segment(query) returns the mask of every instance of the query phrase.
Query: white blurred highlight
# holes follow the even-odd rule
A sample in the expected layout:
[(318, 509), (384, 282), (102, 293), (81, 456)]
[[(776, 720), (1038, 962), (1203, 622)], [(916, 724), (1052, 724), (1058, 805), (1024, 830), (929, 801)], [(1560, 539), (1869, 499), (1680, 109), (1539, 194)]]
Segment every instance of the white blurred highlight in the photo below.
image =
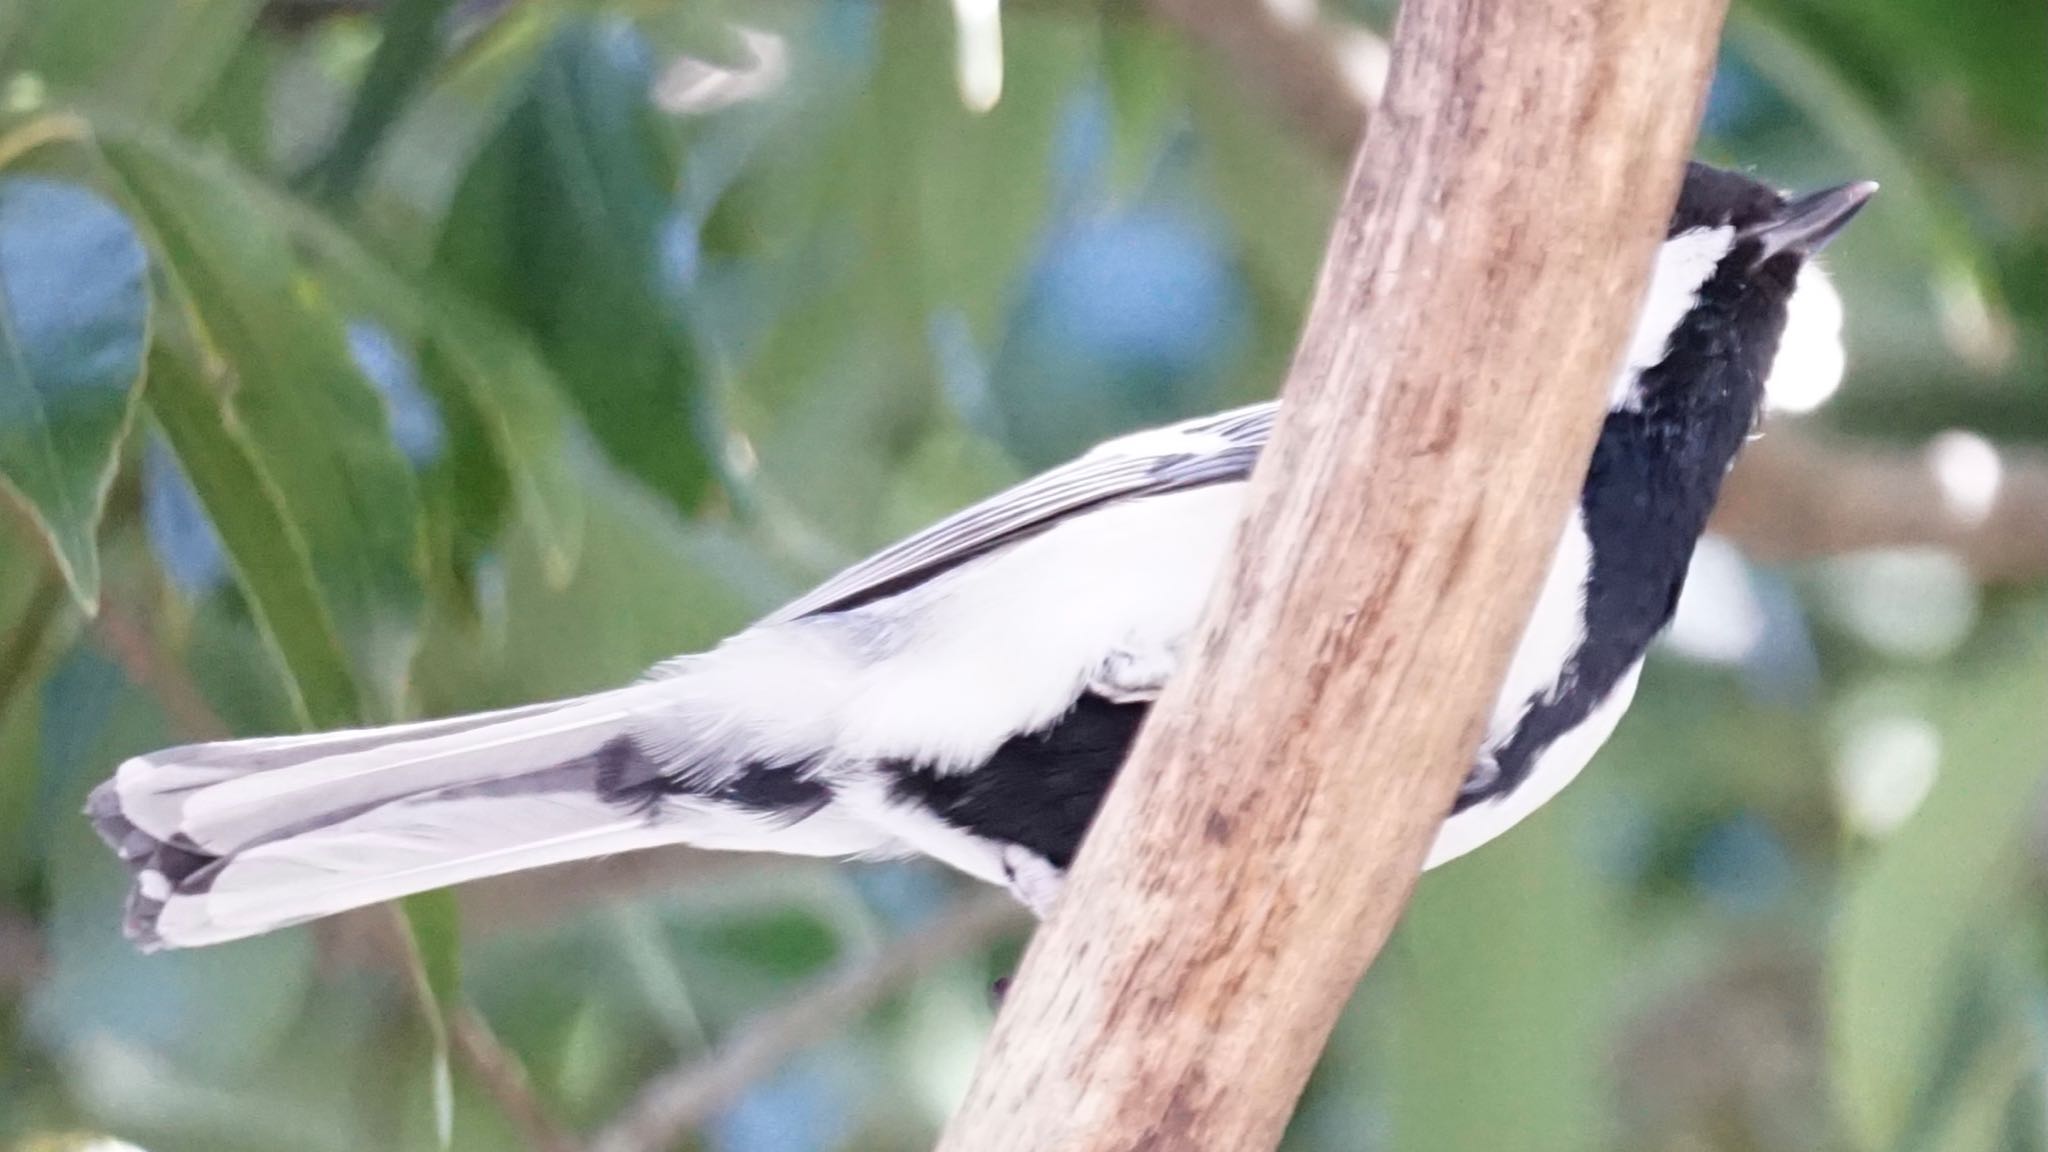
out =
[(1980, 525), (1995, 507), (2004, 478), (2003, 464), (1996, 448), (1982, 436), (1964, 430), (1949, 430), (1930, 439), (1925, 451), (1926, 463), (1939, 488), (1944, 506), (1949, 515), (1966, 526)]
[(1939, 731), (1925, 718), (1908, 715), (1873, 717), (1847, 733), (1835, 757), (1834, 778), (1844, 822), (1855, 832), (1872, 838), (1885, 836), (1903, 825), (1928, 797), (1938, 777), (1942, 752)]
[(1954, 554), (1938, 548), (1878, 550), (1836, 558), (1823, 566), (1825, 603), (1840, 621), (1869, 646), (1894, 657), (1929, 660), (1945, 657), (1961, 645), (1977, 622), (1980, 604), (1979, 590), (1968, 570)]
[(1748, 659), (1764, 639), (1767, 625), (1764, 607), (1753, 586), (1747, 563), (1738, 549), (1724, 538), (1711, 534), (1702, 537), (1697, 545), (1675, 615), (1663, 639), (1675, 654), (1706, 664), (1738, 665)]
[(1346, 87), (1359, 102), (1369, 107), (1375, 107), (1380, 103), (1388, 81), (1391, 65), (1391, 50), (1387, 40), (1369, 29), (1354, 25), (1334, 25), (1326, 31), (1334, 41), (1334, 55)]
[(747, 65), (728, 69), (696, 58), (682, 57), (670, 64), (655, 81), (653, 99), (657, 107), (673, 115), (701, 115), (770, 95), (782, 86), (789, 74), (789, 51), (783, 36), (742, 25), (733, 30), (751, 58)]
[(1319, 14), (1319, 0), (1262, 0), (1263, 6), (1278, 24), (1295, 29), (1304, 29), (1315, 23)]
[(986, 113), (1000, 101), (1004, 82), (1004, 64), (1001, 25), (1000, 0), (952, 0), (956, 29), (956, 58), (957, 80), (962, 102), (973, 113)]
[(1815, 262), (1804, 265), (1788, 305), (1786, 325), (1767, 379), (1766, 404), (1772, 410), (1793, 414), (1812, 412), (1832, 397), (1839, 388), (1846, 368), (1846, 353), (1842, 342), (1843, 302), (1829, 275)]
[(743, 433), (734, 432), (727, 438), (727, 454), (729, 465), (735, 475), (742, 477), (754, 477), (759, 471), (759, 458), (758, 453), (750, 438)]

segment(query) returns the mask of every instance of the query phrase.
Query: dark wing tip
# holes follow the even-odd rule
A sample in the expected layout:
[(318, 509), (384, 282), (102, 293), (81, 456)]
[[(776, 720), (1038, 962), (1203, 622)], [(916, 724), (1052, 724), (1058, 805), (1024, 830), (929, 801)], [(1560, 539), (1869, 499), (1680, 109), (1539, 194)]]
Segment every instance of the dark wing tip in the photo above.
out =
[(152, 876), (167, 897), (174, 882), (166, 863), (167, 854), (173, 857), (192, 855), (145, 832), (125, 816), (114, 780), (109, 780), (92, 789), (83, 811), (99, 836), (130, 871), (130, 886), (124, 902), (123, 934), (144, 953), (154, 953), (169, 947), (157, 928), (166, 901), (145, 891)]
[(110, 779), (95, 787), (88, 796), (83, 812), (101, 839), (125, 861), (132, 861), (138, 858), (135, 849), (138, 837), (154, 842), (125, 816), (114, 780)]

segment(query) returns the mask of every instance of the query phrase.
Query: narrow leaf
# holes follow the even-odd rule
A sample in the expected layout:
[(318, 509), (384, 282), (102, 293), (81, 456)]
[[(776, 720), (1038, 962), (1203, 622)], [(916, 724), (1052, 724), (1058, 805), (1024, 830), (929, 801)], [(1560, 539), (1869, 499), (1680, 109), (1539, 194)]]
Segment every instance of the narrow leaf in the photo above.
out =
[(107, 106), (175, 124), (202, 101), (252, 27), (264, 0), (202, 0), (137, 4), (127, 0), (60, 0), (32, 5), (23, 40), (26, 53), (15, 64), (38, 72), (57, 88), (91, 92)]
[(549, 581), (559, 586), (573, 574), (581, 548), (585, 505), (581, 488), (572, 470), (572, 420), (564, 408), (554, 376), (534, 349), (503, 323), (445, 292), (436, 298), (430, 321), (425, 368), (427, 377), (450, 401), (459, 398), (475, 413), (495, 457), (511, 482), (514, 507), (541, 547)]
[[(566, 581), (580, 555), (584, 504), (568, 441), (578, 432), (561, 382), (530, 342), (508, 323), (452, 291), (422, 284), (367, 248), (328, 217), (297, 198), (250, 180), (241, 190), (280, 221), (345, 308), (373, 315), (418, 349), (422, 379), (442, 409), (454, 447), (460, 497), (474, 507), (464, 509), (464, 526), (483, 547), (496, 544), (504, 525), (505, 500), (510, 499), (520, 519), (542, 547), (552, 580)], [(480, 444), (466, 442), (473, 431)]]
[(305, 544), (293, 525), (277, 487), (263, 469), (243, 427), (227, 409), (218, 382), (210, 380), (194, 349), (166, 340), (152, 354), (148, 403), (220, 537), (254, 616), (288, 674), (286, 681), (302, 720), (313, 726), (342, 726), (358, 722), (360, 699), (344, 652), (320, 592)]
[(453, 1143), (453, 1089), (450, 1065), (450, 1035), (447, 1012), (461, 1000), (459, 911), (453, 893), (445, 889), (406, 897), (402, 902), (402, 921), (411, 944), (410, 968), (432, 1043), (431, 1087), (436, 1136), (442, 1149), (448, 1149)]
[(85, 187), (34, 177), (0, 179), (0, 477), (20, 496), (47, 540), (75, 599), (89, 612), (96, 608), (100, 581), (95, 533), (142, 376), (150, 307), (145, 285), (146, 253), (133, 228), (117, 208)]
[[(180, 146), (140, 133), (102, 134), (106, 156), (137, 204), (199, 347), (198, 362), (248, 452), (267, 477), (313, 566), (320, 595), (363, 684), (394, 685), (409, 654), (422, 599), (415, 487), (410, 469), (393, 440), (384, 400), (351, 359), (340, 318), (315, 281), (300, 270), (283, 224), (244, 188), (248, 178), (219, 157), (194, 156)], [(320, 723), (364, 720), (364, 716), (322, 717)]]
[(343, 201), (353, 196), (378, 148), (442, 55), (453, 0), (397, 0), (384, 13), (380, 40), (346, 121), (317, 173), (318, 192), (329, 201)]

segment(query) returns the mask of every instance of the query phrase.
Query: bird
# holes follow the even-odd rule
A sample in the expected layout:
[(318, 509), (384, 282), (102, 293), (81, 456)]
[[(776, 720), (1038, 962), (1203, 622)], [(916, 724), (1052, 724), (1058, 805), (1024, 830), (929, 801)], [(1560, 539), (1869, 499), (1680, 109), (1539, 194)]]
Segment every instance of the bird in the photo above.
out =
[[(431, 889), (567, 861), (669, 844), (843, 858), (929, 857), (1008, 891), (1038, 916), (1048, 915), (1088, 828), (1152, 705), (1177, 669), (1243, 513), (1248, 478), (1277, 420), (1277, 400), (1122, 436), (951, 516), (847, 569), (707, 651), (662, 661), (635, 683), (575, 698), (384, 727), (191, 744), (128, 759), (90, 794), (85, 813), (131, 873), (123, 930), (147, 951), (226, 942)], [(1795, 306), (1821, 276), (1813, 259), (1877, 190), (1863, 181), (1795, 198), (1745, 173), (1690, 163), (1618, 370), (1584, 480), (1486, 721), (1481, 744), (1425, 860), (1432, 869), (1497, 837), (1556, 795), (1586, 765), (1628, 708), (1653, 639), (1669, 621), (1725, 474), (1760, 422), (1773, 371), (1801, 341), (1836, 339), (1839, 311)]]

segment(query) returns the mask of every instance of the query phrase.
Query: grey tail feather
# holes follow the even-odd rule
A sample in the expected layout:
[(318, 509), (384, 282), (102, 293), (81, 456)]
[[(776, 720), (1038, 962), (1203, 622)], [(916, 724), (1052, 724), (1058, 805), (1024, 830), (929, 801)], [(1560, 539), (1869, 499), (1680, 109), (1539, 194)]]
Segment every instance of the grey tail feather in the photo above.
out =
[(854, 855), (876, 851), (886, 838), (831, 804), (834, 794), (808, 760), (678, 769), (677, 754), (635, 735), (650, 694), (663, 701), (669, 688), (645, 684), (577, 700), (383, 729), (193, 745), (133, 758), (91, 793), (85, 815), (133, 875), (123, 926), (144, 951), (221, 942), (468, 880), (576, 859), (674, 843), (819, 855)]
[[(421, 861), (517, 847), (500, 843), (466, 844), (464, 827), (432, 808), (452, 801), (526, 796), (535, 800), (536, 837), (572, 828), (624, 824), (633, 807), (629, 797), (606, 798), (619, 786), (609, 777), (630, 767), (651, 776), (659, 769), (620, 763), (634, 700), (629, 689), (569, 701), (385, 728), (198, 744), (133, 758), (91, 792), (84, 810), (93, 827), (132, 874), (123, 929), (144, 951), (212, 941), (190, 931), (167, 931), (166, 910), (181, 904), (171, 920), (189, 921), (184, 905), (205, 900), (225, 877), (239, 890), (252, 881), (240, 861), (265, 859), (269, 876), (290, 877), (293, 854), (321, 860), (301, 878), (310, 901), (300, 910), (280, 878), (277, 920), (220, 928), (218, 939), (246, 935), (334, 911), (317, 898), (322, 876), (355, 882), (369, 904), (387, 887), (417, 890), (433, 884), (370, 884), (380, 866), (432, 875)], [(367, 852), (359, 866), (336, 852), (353, 842)], [(375, 858), (379, 847), (390, 848), (390, 860)], [(476, 838), (489, 841), (487, 825)]]

